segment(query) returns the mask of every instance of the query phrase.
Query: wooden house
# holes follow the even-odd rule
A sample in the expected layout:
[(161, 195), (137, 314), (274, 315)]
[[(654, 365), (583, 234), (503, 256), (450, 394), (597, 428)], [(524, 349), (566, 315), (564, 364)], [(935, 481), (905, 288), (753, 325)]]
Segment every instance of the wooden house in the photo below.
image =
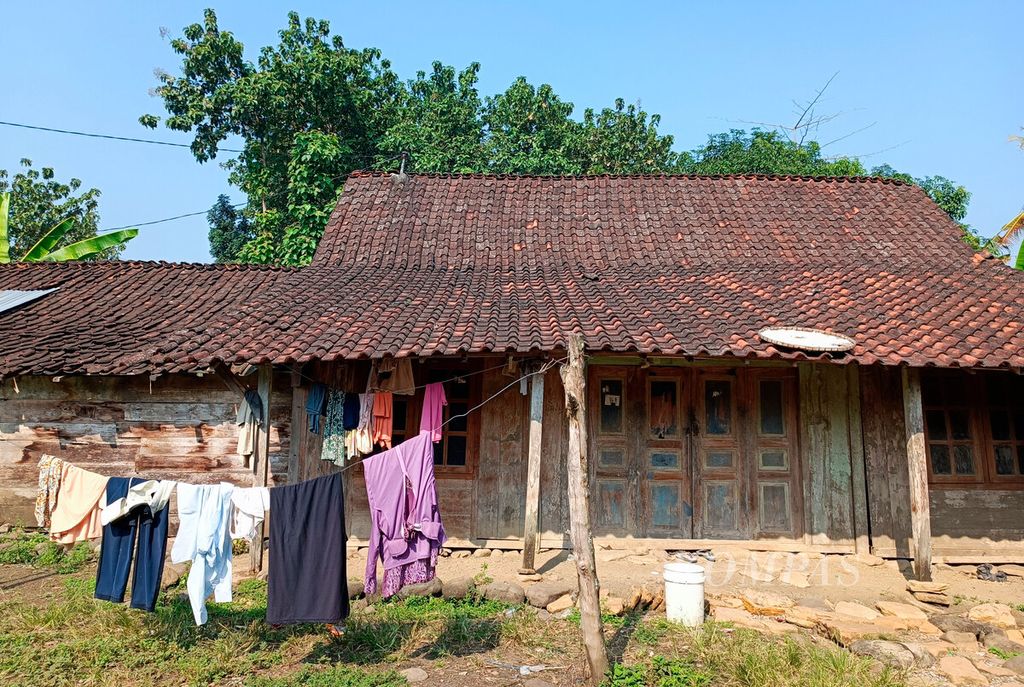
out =
[[(1024, 560), (1024, 361), (1023, 276), (963, 245), (959, 228), (919, 188), (890, 180), (780, 177), (585, 177), (404, 176), (358, 172), (350, 177), (311, 266), (299, 269), (130, 262), (0, 266), (0, 290), (54, 290), (0, 313), (0, 520), (30, 519), (38, 456), (51, 452), (101, 472), (208, 481), (281, 484), (338, 469), (320, 459), (319, 438), (306, 430), (305, 400), (313, 380), (353, 391), (364, 389), (372, 360), (411, 357), (417, 384), (446, 379), (448, 424), (435, 455), (442, 515), (453, 546), (523, 549), (568, 546), (565, 461), (567, 426), (559, 370), (570, 334), (581, 332), (586, 345), (592, 518), (597, 541), (615, 547), (707, 548), (725, 539), (758, 550), (861, 552), (916, 560), (926, 571), (931, 553), (953, 560)], [(249, 467), (234, 451), (235, 411), (245, 386), (259, 389), (271, 412), (258, 461)], [(818, 328), (851, 337), (856, 345), (844, 353), (811, 353), (772, 345), (758, 335), (768, 326)], [(357, 546), (370, 534), (359, 467), (347, 471), (350, 543)], [(418, 430), (421, 395), (395, 396), (395, 440)]]

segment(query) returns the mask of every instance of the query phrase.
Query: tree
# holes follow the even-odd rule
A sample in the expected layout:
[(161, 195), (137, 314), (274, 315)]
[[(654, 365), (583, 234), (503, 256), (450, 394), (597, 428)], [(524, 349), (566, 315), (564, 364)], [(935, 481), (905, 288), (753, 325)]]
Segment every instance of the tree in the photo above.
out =
[[(57, 180), (54, 169), (49, 167), (35, 168), (31, 160), (21, 159), (23, 170), (12, 174), (7, 170), (0, 169), (0, 192), (11, 192), (7, 236), (11, 255), (25, 255), (52, 229), (67, 219), (74, 220), (62, 240), (74, 242), (97, 236), (99, 218), (98, 207), (99, 190), (94, 188), (82, 190), (82, 181), (74, 177), (65, 183)], [(96, 255), (91, 255), (89, 259), (112, 259), (118, 256), (121, 249), (117, 244)]]
[(627, 107), (622, 99), (617, 99), (613, 108), (605, 108), (597, 113), (589, 108), (585, 110), (582, 124), (579, 128), (579, 148), (582, 158), (580, 166), (584, 174), (652, 174), (675, 170), (680, 165), (681, 155), (672, 151), (673, 137), (669, 135), (660, 135), (657, 130), (661, 120), (660, 115), (655, 114), (650, 116), (640, 107), (632, 104)]
[(251, 223), (230, 201), (228, 195), (220, 194), (214, 206), (207, 212), (207, 219), (209, 226), (209, 234), (210, 252), (216, 263), (233, 263), (238, 262), (243, 247), (253, 238), (254, 234)]
[[(75, 229), (75, 219), (69, 216), (42, 234), (38, 241), (22, 255), (18, 262), (59, 262), (89, 259), (102, 256), (106, 252), (122, 248), (125, 243), (137, 235), (138, 229), (125, 229), (98, 235), (70, 243), (58, 249), (58, 245)], [(0, 263), (10, 263), (9, 222), (9, 211), (11, 204), (11, 194), (3, 191), (0, 195)]]
[(862, 176), (867, 171), (859, 161), (847, 158), (829, 159), (822, 156), (819, 144), (813, 141), (801, 143), (780, 136), (778, 132), (755, 129), (749, 132), (735, 129), (729, 132), (711, 135), (705, 145), (682, 155), (677, 169), (683, 173), (704, 175), (763, 174), (811, 176)]

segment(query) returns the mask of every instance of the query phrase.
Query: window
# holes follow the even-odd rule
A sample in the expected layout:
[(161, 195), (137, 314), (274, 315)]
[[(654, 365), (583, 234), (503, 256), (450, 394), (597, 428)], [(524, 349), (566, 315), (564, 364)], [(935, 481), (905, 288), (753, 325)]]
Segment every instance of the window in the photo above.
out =
[(599, 421), (599, 433), (604, 434), (621, 434), (623, 430), (623, 421), (625, 404), (623, 394), (623, 379), (601, 379), (600, 388), (599, 406), (600, 410)]
[(1024, 379), (1016, 375), (999, 372), (969, 374), (959, 371), (926, 371), (922, 376), (922, 396), (928, 464), (931, 480), (936, 483), (986, 483), (1024, 482)]

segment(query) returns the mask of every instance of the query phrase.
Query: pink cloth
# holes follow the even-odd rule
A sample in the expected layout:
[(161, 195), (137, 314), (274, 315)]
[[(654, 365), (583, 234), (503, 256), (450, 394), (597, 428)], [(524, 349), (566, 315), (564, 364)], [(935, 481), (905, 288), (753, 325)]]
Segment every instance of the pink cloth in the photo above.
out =
[(441, 428), (443, 416), (443, 407), (447, 405), (446, 397), (442, 383), (436, 382), (427, 385), (425, 389), (422, 410), (420, 432), (430, 432), (432, 441), (436, 443), (442, 439), (442, 432)]
[(377, 571), (378, 559), (383, 563), (384, 573), (382, 593), (387, 598), (407, 584), (425, 582), (433, 578), (438, 551), (446, 539), (438, 507), (433, 459), (433, 448), (430, 432), (421, 432), (417, 437), (403, 442), (389, 451), (365, 458), (362, 462), (371, 516), (371, 527), (364, 584), (366, 595), (377, 593)]

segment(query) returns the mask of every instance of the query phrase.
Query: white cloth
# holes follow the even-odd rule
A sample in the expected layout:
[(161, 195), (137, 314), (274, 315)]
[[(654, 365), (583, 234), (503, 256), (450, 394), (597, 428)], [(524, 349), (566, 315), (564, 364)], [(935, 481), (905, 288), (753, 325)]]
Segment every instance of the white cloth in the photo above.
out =
[(254, 487), (250, 488), (236, 488), (233, 493), (231, 499), (234, 509), (233, 525), (231, 535), (232, 539), (242, 539), (251, 540), (257, 535), (257, 529), (262, 522), (270, 506), (269, 488), (264, 487)]
[(118, 519), (127, 515), (138, 506), (147, 505), (154, 514), (166, 507), (177, 483), (169, 480), (148, 480), (129, 487), (126, 496), (109, 503), (103, 504), (101, 512), (101, 523), (105, 526)]
[(188, 575), (187, 589), (196, 624), (201, 625), (207, 621), (206, 599), (212, 594), (217, 602), (226, 603), (232, 601), (232, 545), (230, 533), (231, 508), (234, 486), (228, 483), (216, 485), (191, 485), (182, 483), (178, 487), (179, 527), (171, 553), (172, 562), (179, 563), (191, 560), (192, 565)]

